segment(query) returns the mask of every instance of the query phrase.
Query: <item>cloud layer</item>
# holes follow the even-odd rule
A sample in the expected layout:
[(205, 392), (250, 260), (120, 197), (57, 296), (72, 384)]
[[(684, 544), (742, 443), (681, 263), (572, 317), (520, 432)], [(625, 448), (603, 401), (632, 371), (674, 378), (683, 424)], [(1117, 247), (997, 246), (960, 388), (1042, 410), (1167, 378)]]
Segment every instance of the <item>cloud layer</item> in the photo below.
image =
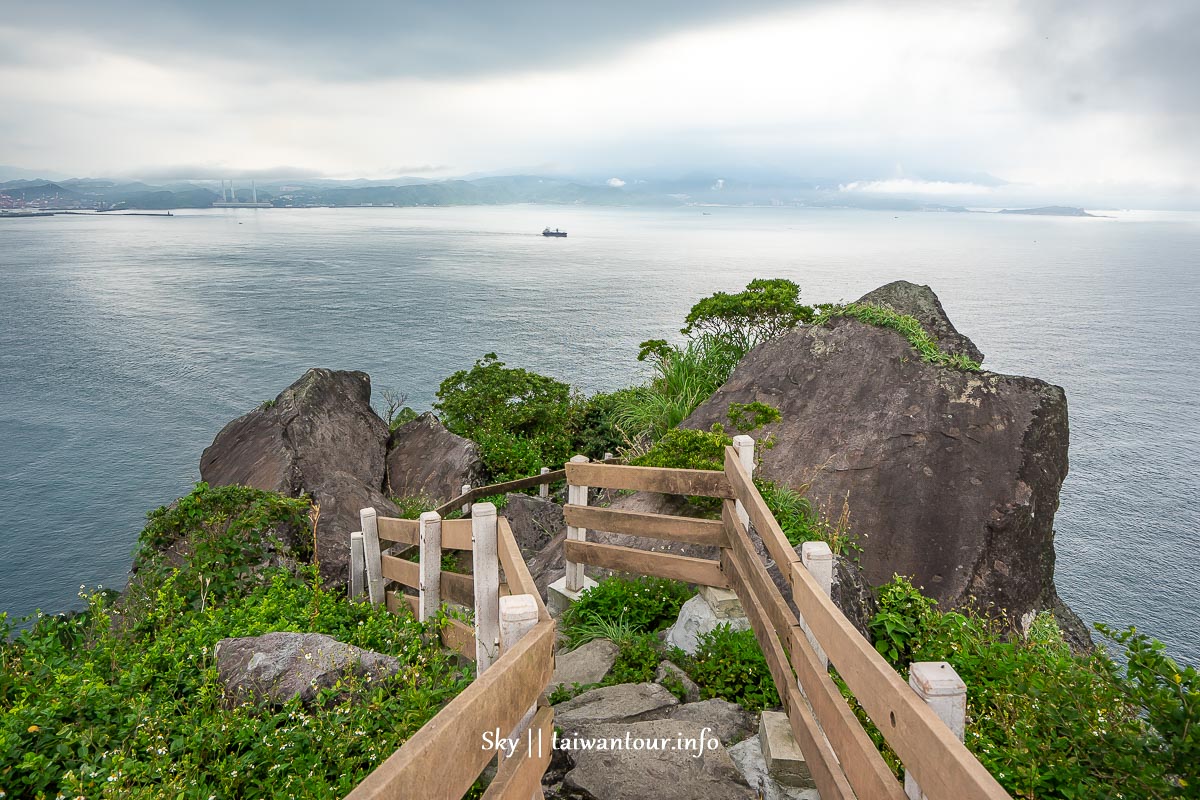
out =
[(764, 2), (563, 3), (255, 3), (115, 2), (26, 3), (8, 10), (0, 33), (0, 163), (66, 172), (166, 178), (443, 175), (517, 170), (581, 174), (604, 180), (692, 172), (793, 175), (856, 191), (1012, 197), (1123, 204), (1188, 204), (1200, 185), (1200, 89), (1193, 77), (1200, 72), (1200, 3), (1166, 0), (1152, 4), (1098, 0), (1085, 8), (1055, 0), (1004, 3)]

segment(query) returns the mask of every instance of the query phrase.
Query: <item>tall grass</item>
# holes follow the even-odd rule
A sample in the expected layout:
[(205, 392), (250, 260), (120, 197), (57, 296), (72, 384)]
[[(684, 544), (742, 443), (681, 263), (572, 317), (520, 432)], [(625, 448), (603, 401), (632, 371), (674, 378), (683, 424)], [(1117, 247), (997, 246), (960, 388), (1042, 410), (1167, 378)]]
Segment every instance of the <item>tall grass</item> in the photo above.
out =
[(724, 383), (746, 351), (728, 338), (709, 335), (690, 340), (684, 346), (662, 345), (646, 352), (646, 359), (652, 366), (652, 376), (646, 384), (621, 393), (613, 414), (616, 425), (635, 443), (641, 442), (644, 446), (658, 440), (668, 430), (677, 426)]

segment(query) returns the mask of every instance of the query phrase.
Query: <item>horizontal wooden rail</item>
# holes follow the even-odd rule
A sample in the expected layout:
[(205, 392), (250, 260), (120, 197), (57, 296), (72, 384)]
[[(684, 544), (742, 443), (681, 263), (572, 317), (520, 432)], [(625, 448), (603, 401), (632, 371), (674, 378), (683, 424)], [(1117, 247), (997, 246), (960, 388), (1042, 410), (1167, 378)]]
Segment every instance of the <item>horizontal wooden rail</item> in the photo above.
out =
[[(474, 601), (474, 582), (471, 576), (451, 572), (441, 571), (441, 591), (443, 600), (472, 608)], [(381, 555), (381, 564), (383, 577), (414, 589), (420, 587), (420, 564), (390, 555)]]
[(521, 739), (513, 756), (502, 761), (495, 777), (482, 796), (482, 800), (526, 800), (541, 796), (541, 781), (552, 757), (553, 709), (543, 705), (536, 713), (527, 731)]
[(861, 635), (824, 593), (802, 565), (793, 565), (793, 597), (799, 611), (844, 681), (905, 766), (915, 777), (924, 793), (932, 800), (1012, 800), (1005, 790), (935, 713)]
[(564, 480), (566, 475), (565, 470), (561, 469), (543, 474), (531, 476), (506, 482), (474, 488), (446, 502), (434, 509), (440, 516), (444, 516), (468, 503), (472, 503), (478, 499), (504, 493), (514, 492)]
[(700, 545), (720, 546), (725, 543), (725, 529), (719, 521), (687, 518), (650, 513), (645, 513), (598, 507), (568, 504), (563, 507), (566, 524), (591, 530), (656, 538), (685, 543)]
[[(419, 544), (419, 520), (413, 520), (383, 517), (377, 519), (379, 538), (390, 542), (415, 546)], [(472, 547), (470, 520), (441, 520), (442, 542), (442, 549), (470, 551)]]
[(551, 619), (541, 622), (429, 721), (347, 796), (347, 800), (459, 800), (474, 783), (495, 752), (483, 748), (483, 734), (498, 729), (506, 733), (512, 731), (542, 693), (552, 674), (555, 625)]
[(667, 578), (685, 582), (722, 588), (727, 588), (729, 584), (719, 562), (714, 560), (694, 558), (664, 553), (658, 553), (632, 548), (572, 540), (565, 540), (564, 545), (565, 558), (572, 562), (591, 565), (614, 571)]
[[(841, 767), (859, 800), (906, 800), (903, 790), (812, 648), (796, 617), (779, 592), (756, 552), (747, 531), (734, 511), (732, 503), (727, 501), (723, 509), (723, 520), (729, 531), (730, 547), (728, 551), (754, 600), (790, 655), (789, 662), (796, 673), (801, 687), (817, 721), (841, 763)], [(800, 630), (799, 641), (793, 634)]]
[(585, 462), (581, 463), (569, 463), (566, 468), (566, 476), (569, 484), (600, 488), (635, 490), (671, 494), (731, 498), (733, 494), (729, 482), (724, 473), (715, 471), (627, 466)]

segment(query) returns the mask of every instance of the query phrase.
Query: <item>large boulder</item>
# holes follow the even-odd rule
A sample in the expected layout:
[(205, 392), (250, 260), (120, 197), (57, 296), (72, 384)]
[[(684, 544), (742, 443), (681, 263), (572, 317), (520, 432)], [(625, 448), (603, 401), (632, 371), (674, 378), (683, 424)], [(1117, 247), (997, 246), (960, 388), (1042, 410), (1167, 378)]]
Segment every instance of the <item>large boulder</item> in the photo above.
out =
[(249, 701), (283, 704), (296, 697), (307, 704), (315, 700), (321, 690), (333, 687), (348, 678), (357, 677), (368, 683), (384, 679), (397, 673), (400, 665), (396, 658), (342, 643), (325, 634), (278, 632), (259, 636), (222, 639), (216, 646), (215, 657), (219, 676), (229, 697), (236, 702)]
[[(649, 796), (659, 800), (694, 800), (698, 798), (720, 798), (724, 800), (753, 800), (759, 796), (748, 784), (722, 744), (702, 724), (683, 720), (660, 719), (626, 724), (599, 725), (580, 737), (583, 747), (570, 753), (575, 767), (564, 777), (563, 786), (572, 796), (596, 800), (643, 800)], [(615, 745), (607, 750), (594, 747), (603, 740)], [(569, 743), (576, 740), (567, 733)]]
[[(946, 608), (972, 603), (1017, 621), (1035, 610), (1055, 608), (1053, 520), (1067, 468), (1068, 424), (1064, 390), (1035, 378), (966, 371), (925, 363), (900, 333), (844, 317), (823, 325), (803, 327), (761, 345), (745, 357), (725, 384), (687, 419), (686, 427), (705, 429), (725, 419), (730, 403), (760, 401), (780, 408), (782, 420), (763, 429), (777, 439), (776, 447), (762, 450), (761, 476), (794, 487), (808, 486), (808, 496), (831, 518), (848, 502), (852, 529), (862, 547), (861, 565), (869, 583), (883, 584), (895, 573), (910, 576)], [(921, 318), (944, 348), (974, 355), (979, 352), (949, 322), (931, 289), (894, 283), (864, 297)]]
[(212, 485), (239, 484), (296, 496), (306, 491), (321, 508), (316, 538), (316, 554), (323, 578), (335, 584), (346, 581), (349, 533), (360, 529), (359, 510), (371, 506), (384, 514), (395, 516), (398, 510), (383, 494), (388, 428), (370, 406), (371, 389), (369, 376), (361, 372), (312, 369), (271, 401), (226, 425), (202, 455), (200, 465), (201, 479)]
[(463, 484), (480, 485), (483, 467), (478, 445), (472, 441), (452, 433), (431, 413), (427, 412), (394, 430), (390, 438), (386, 459), (387, 483), (390, 495), (396, 497), (421, 496), (442, 502), (459, 496)]
[(609, 639), (599, 638), (585, 644), (571, 651), (558, 653), (555, 657), (554, 671), (547, 687), (547, 692), (552, 692), (561, 686), (571, 687), (576, 684), (585, 685), (600, 683), (611, 670), (619, 653), (619, 647)]
[(551, 500), (519, 493), (509, 493), (506, 497), (505, 506), (501, 513), (508, 521), (517, 544), (523, 555), (528, 559), (543, 550), (556, 537), (566, 529), (562, 505)]

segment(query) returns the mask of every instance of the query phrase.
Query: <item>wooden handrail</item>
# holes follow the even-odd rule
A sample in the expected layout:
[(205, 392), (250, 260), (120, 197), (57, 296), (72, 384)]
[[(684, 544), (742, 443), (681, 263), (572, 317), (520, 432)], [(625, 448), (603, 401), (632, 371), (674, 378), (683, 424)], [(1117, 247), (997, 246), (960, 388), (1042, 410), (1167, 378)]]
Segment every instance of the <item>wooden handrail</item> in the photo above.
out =
[(555, 622), (545, 619), (440, 711), (350, 793), (346, 800), (459, 800), (474, 783), (494, 754), (483, 747), (483, 735), (498, 728), (505, 732), (512, 731), (543, 692), (552, 675)]
[(567, 463), (566, 474), (568, 484), (598, 488), (637, 490), (669, 494), (732, 498), (733, 493), (725, 473), (707, 470), (672, 469), (632, 466), (620, 466), (603, 463)]

